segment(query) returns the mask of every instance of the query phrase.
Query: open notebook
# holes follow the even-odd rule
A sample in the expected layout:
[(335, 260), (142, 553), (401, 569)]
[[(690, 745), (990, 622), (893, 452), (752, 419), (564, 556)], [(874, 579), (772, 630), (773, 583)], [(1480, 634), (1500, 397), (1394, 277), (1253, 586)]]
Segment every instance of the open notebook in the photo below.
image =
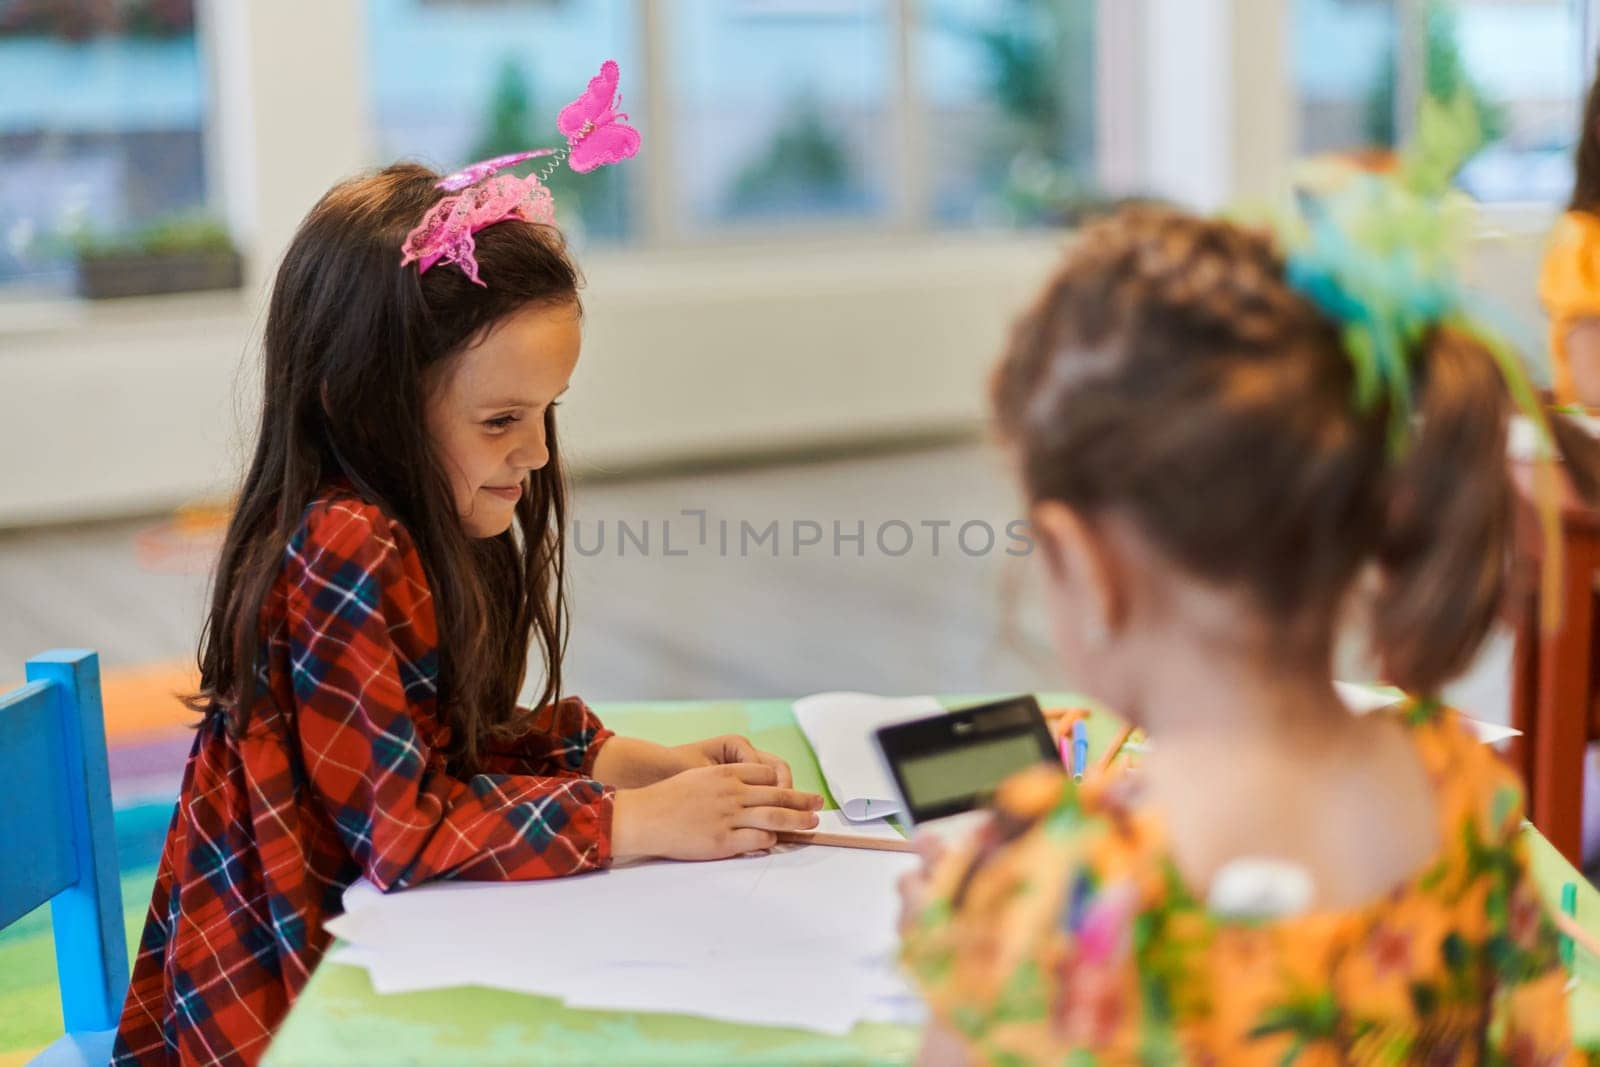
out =
[(942, 703), (930, 696), (889, 698), (856, 692), (825, 692), (795, 700), (793, 707), (795, 717), (814, 753), (832, 795), (846, 819), (855, 822), (870, 822), (900, 813), (896, 792), (874, 749), (873, 734), (880, 727), (917, 719), (944, 711)]

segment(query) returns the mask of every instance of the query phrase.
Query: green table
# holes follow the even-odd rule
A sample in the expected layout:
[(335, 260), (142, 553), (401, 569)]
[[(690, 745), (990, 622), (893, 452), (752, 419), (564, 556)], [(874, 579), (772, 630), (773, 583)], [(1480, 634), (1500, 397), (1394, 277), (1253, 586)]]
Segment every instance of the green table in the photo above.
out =
[[(313, 975), (264, 1059), (268, 1067), (405, 1064), (607, 1063), (611, 1064), (810, 1063), (908, 1063), (920, 1043), (916, 1028), (864, 1023), (842, 1039), (804, 1031), (745, 1026), (675, 1015), (571, 1010), (555, 999), (473, 987), (385, 996), (373, 992), (365, 969), (325, 962)], [(820, 770), (793, 718), (789, 701), (617, 704), (597, 708), (609, 728), (671, 745), (734, 731), (790, 761), (798, 787), (826, 793)], [(1600, 896), (1531, 828), (1535, 874), (1552, 908), (1564, 881), (1576, 880), (1580, 887), (1579, 913), (1589, 928), (1600, 932)], [(1600, 974), (1588, 973), (1573, 995), (1573, 1016), (1584, 1043), (1600, 1046)], [(1096, 757), (1118, 729), (1116, 721), (1099, 714), (1090, 720), (1091, 753)], [(950, 698), (952, 707), (982, 698)]]

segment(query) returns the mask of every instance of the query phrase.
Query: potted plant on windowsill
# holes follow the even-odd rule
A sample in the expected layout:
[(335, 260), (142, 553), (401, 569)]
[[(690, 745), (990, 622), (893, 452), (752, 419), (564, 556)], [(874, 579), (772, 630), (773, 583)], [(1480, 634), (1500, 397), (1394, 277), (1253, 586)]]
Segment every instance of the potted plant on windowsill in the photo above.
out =
[(106, 236), (91, 233), (80, 235), (76, 241), (77, 292), (87, 299), (101, 299), (192, 291), (238, 288), (242, 283), (241, 258), (224, 227), (213, 219), (198, 217), (164, 220), (125, 234)]

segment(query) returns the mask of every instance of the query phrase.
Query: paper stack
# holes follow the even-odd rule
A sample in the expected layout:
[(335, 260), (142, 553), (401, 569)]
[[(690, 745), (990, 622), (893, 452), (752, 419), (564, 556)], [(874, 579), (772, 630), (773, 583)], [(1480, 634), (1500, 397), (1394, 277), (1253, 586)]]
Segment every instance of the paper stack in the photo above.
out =
[[(781, 846), (768, 854), (710, 863), (649, 863), (567, 878), (521, 883), (441, 883), (386, 896), (364, 881), (345, 892), (346, 913), (328, 924), (345, 943), (329, 958), (367, 968), (380, 994), (472, 984), (555, 997), (574, 1008), (686, 1014), (749, 1024), (794, 1027), (838, 1035), (862, 1021), (915, 1022), (922, 1009), (895, 969), (898, 876), (919, 862), (913, 855), (813, 846)], [(845, 829), (830, 812), (826, 829)]]

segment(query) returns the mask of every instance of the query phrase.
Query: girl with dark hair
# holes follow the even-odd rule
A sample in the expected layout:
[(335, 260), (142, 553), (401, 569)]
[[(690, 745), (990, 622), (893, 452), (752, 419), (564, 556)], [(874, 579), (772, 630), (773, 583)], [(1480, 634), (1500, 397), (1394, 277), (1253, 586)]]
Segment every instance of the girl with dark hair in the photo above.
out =
[[(1413, 301), (1401, 269), (1341, 272), (1282, 255), (1267, 234), (1167, 210), (1134, 209), (1086, 227), (1016, 329), (993, 379), (994, 419), (1021, 476), (1059, 657), (1074, 685), (1144, 729), (1151, 741), (1137, 772), (1076, 784), (1058, 772), (1030, 773), (1004, 784), (991, 822), (959, 850), (907, 882), (906, 959), (933, 1010), (925, 1063), (1561, 1063), (1568, 1053), (1568, 1021), (1556, 935), (1528, 872), (1517, 779), (1432, 693), (1469, 663), (1498, 612), (1513, 524), (1505, 453), (1511, 372), (1430, 278)], [(1375, 589), (1371, 637), (1388, 680), (1417, 696), (1362, 717), (1351, 714), (1332, 683), (1334, 639), (1358, 589)], [(1401, 230), (1385, 223), (1365, 230), (1388, 240)], [(1391, 331), (1383, 308), (1405, 312)], [(1393, 263), (1429, 262), (1396, 250)]]
[[(554, 411), (580, 356), (579, 276), (549, 218), (549, 195), (536, 180), (466, 173), (461, 184), (409, 164), (336, 185), (300, 225), (275, 279), (265, 330), (265, 395), (256, 447), (224, 542), (200, 653), (200, 722), (165, 849), (117, 1040), (116, 1063), (254, 1063), (329, 944), (322, 920), (341, 911), (341, 893), (362, 876), (387, 891), (438, 879), (521, 880), (574, 874), (633, 857), (712, 859), (770, 847), (777, 831), (813, 828), (822, 798), (794, 790), (788, 765), (735, 736), (670, 748), (612, 735), (579, 698), (563, 695), (565, 489)], [(531, 638), (543, 654), (542, 691), (532, 710), (517, 707)]]

